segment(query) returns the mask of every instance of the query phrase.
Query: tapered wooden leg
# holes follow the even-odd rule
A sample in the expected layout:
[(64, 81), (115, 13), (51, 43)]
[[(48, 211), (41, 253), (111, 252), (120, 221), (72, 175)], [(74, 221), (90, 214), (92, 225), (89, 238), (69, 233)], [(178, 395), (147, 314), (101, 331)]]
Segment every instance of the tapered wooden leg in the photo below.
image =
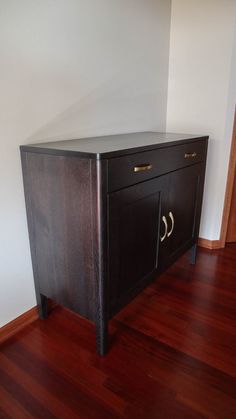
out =
[(108, 321), (98, 321), (96, 324), (96, 343), (97, 353), (102, 356), (106, 355), (106, 354), (108, 350)]
[(41, 294), (40, 293), (37, 299), (38, 302), (39, 316), (42, 320), (43, 319), (47, 318), (48, 314), (48, 298), (45, 296)]
[(197, 244), (194, 244), (190, 250), (190, 262), (193, 266), (194, 265), (196, 264), (197, 252)]

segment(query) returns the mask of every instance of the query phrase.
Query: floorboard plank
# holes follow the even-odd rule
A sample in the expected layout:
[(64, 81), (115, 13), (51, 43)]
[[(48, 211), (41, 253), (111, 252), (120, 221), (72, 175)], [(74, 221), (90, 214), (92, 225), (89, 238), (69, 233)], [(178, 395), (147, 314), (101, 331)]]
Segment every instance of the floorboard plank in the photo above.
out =
[(110, 351), (103, 359), (96, 354), (95, 341), (95, 329), (92, 324), (66, 309), (56, 306), (46, 320), (37, 320), (0, 345), (0, 418), (26, 419), (30, 418), (95, 419), (117, 418), (138, 419), (202, 419), (206, 418), (229, 419), (236, 417), (236, 246), (228, 246), (227, 248), (215, 251), (199, 249), (196, 266), (189, 265), (187, 255), (184, 256), (148, 287), (110, 322)]

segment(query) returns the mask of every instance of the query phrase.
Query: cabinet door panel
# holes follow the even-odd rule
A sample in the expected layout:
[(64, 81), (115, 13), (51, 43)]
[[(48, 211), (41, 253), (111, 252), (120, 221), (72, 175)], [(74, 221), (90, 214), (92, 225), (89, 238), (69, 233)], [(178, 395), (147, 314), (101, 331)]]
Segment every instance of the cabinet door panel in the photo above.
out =
[(141, 283), (148, 276), (157, 270), (158, 261), (159, 231), (161, 208), (162, 191), (164, 191), (165, 177), (155, 179), (138, 184), (111, 194), (109, 198), (108, 208), (109, 218), (109, 293), (111, 304), (115, 305), (119, 299)]
[(199, 223), (199, 214), (201, 206), (202, 170), (202, 165), (200, 164), (172, 172), (174, 173), (169, 174), (168, 191), (168, 196), (166, 208), (166, 217), (168, 224), (168, 234), (160, 252), (160, 257), (162, 260), (162, 264), (171, 263), (175, 255), (179, 255), (185, 248), (190, 246), (193, 241), (197, 238)]

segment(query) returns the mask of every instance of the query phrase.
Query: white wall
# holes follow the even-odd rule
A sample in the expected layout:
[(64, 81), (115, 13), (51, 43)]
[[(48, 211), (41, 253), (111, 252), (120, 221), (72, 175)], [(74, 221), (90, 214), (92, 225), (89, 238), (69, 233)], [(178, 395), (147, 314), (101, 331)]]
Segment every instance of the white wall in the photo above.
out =
[(35, 299), (27, 231), (20, 162), (18, 146), (24, 143), (52, 138), (83, 136), (143, 130), (165, 130), (166, 117), (170, 15), (170, 0), (46, 0), (42, 1), (22, 0), (0, 0), (0, 202), (0, 327), (36, 304)]
[[(200, 236), (212, 240), (219, 239), (226, 181), (229, 153), (232, 131), (234, 107), (236, 102), (235, 27), (236, 5), (235, 0), (172, 0), (171, 33), (170, 42), (169, 85), (167, 115), (167, 131), (209, 134), (210, 138), (206, 183)], [(235, 54), (232, 59), (232, 50)]]

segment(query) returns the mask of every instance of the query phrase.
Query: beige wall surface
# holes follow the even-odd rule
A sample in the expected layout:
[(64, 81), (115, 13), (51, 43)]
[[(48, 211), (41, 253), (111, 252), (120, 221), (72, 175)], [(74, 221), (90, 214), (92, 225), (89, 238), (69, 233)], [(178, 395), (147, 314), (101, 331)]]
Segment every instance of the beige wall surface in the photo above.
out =
[(137, 131), (151, 130), (209, 134), (210, 141), (201, 230), (201, 236), (211, 240), (219, 239), (236, 96), (236, 2), (232, 0), (119, 0), (46, 0), (39, 2), (28, 0), (0, 0), (0, 220), (0, 327), (36, 304), (26, 220), (19, 150), (19, 145), (39, 141)]
[(166, 118), (171, 0), (56, 0), (33, 1), (29, 0), (0, 0), (0, 212), (0, 326), (8, 322), (35, 305), (35, 297), (26, 221), (19, 150), (19, 145), (41, 140), (78, 137), (126, 132), (150, 130), (165, 130)]
[(235, 30), (236, 16), (236, 2), (232, 0), (172, 0), (171, 32), (170, 43), (169, 78), (167, 116), (167, 130), (181, 132), (206, 134), (210, 135), (206, 180), (200, 236), (212, 240), (218, 240), (220, 236), (221, 221), (223, 208), (229, 155), (233, 124), (233, 119), (236, 100), (236, 34)]

